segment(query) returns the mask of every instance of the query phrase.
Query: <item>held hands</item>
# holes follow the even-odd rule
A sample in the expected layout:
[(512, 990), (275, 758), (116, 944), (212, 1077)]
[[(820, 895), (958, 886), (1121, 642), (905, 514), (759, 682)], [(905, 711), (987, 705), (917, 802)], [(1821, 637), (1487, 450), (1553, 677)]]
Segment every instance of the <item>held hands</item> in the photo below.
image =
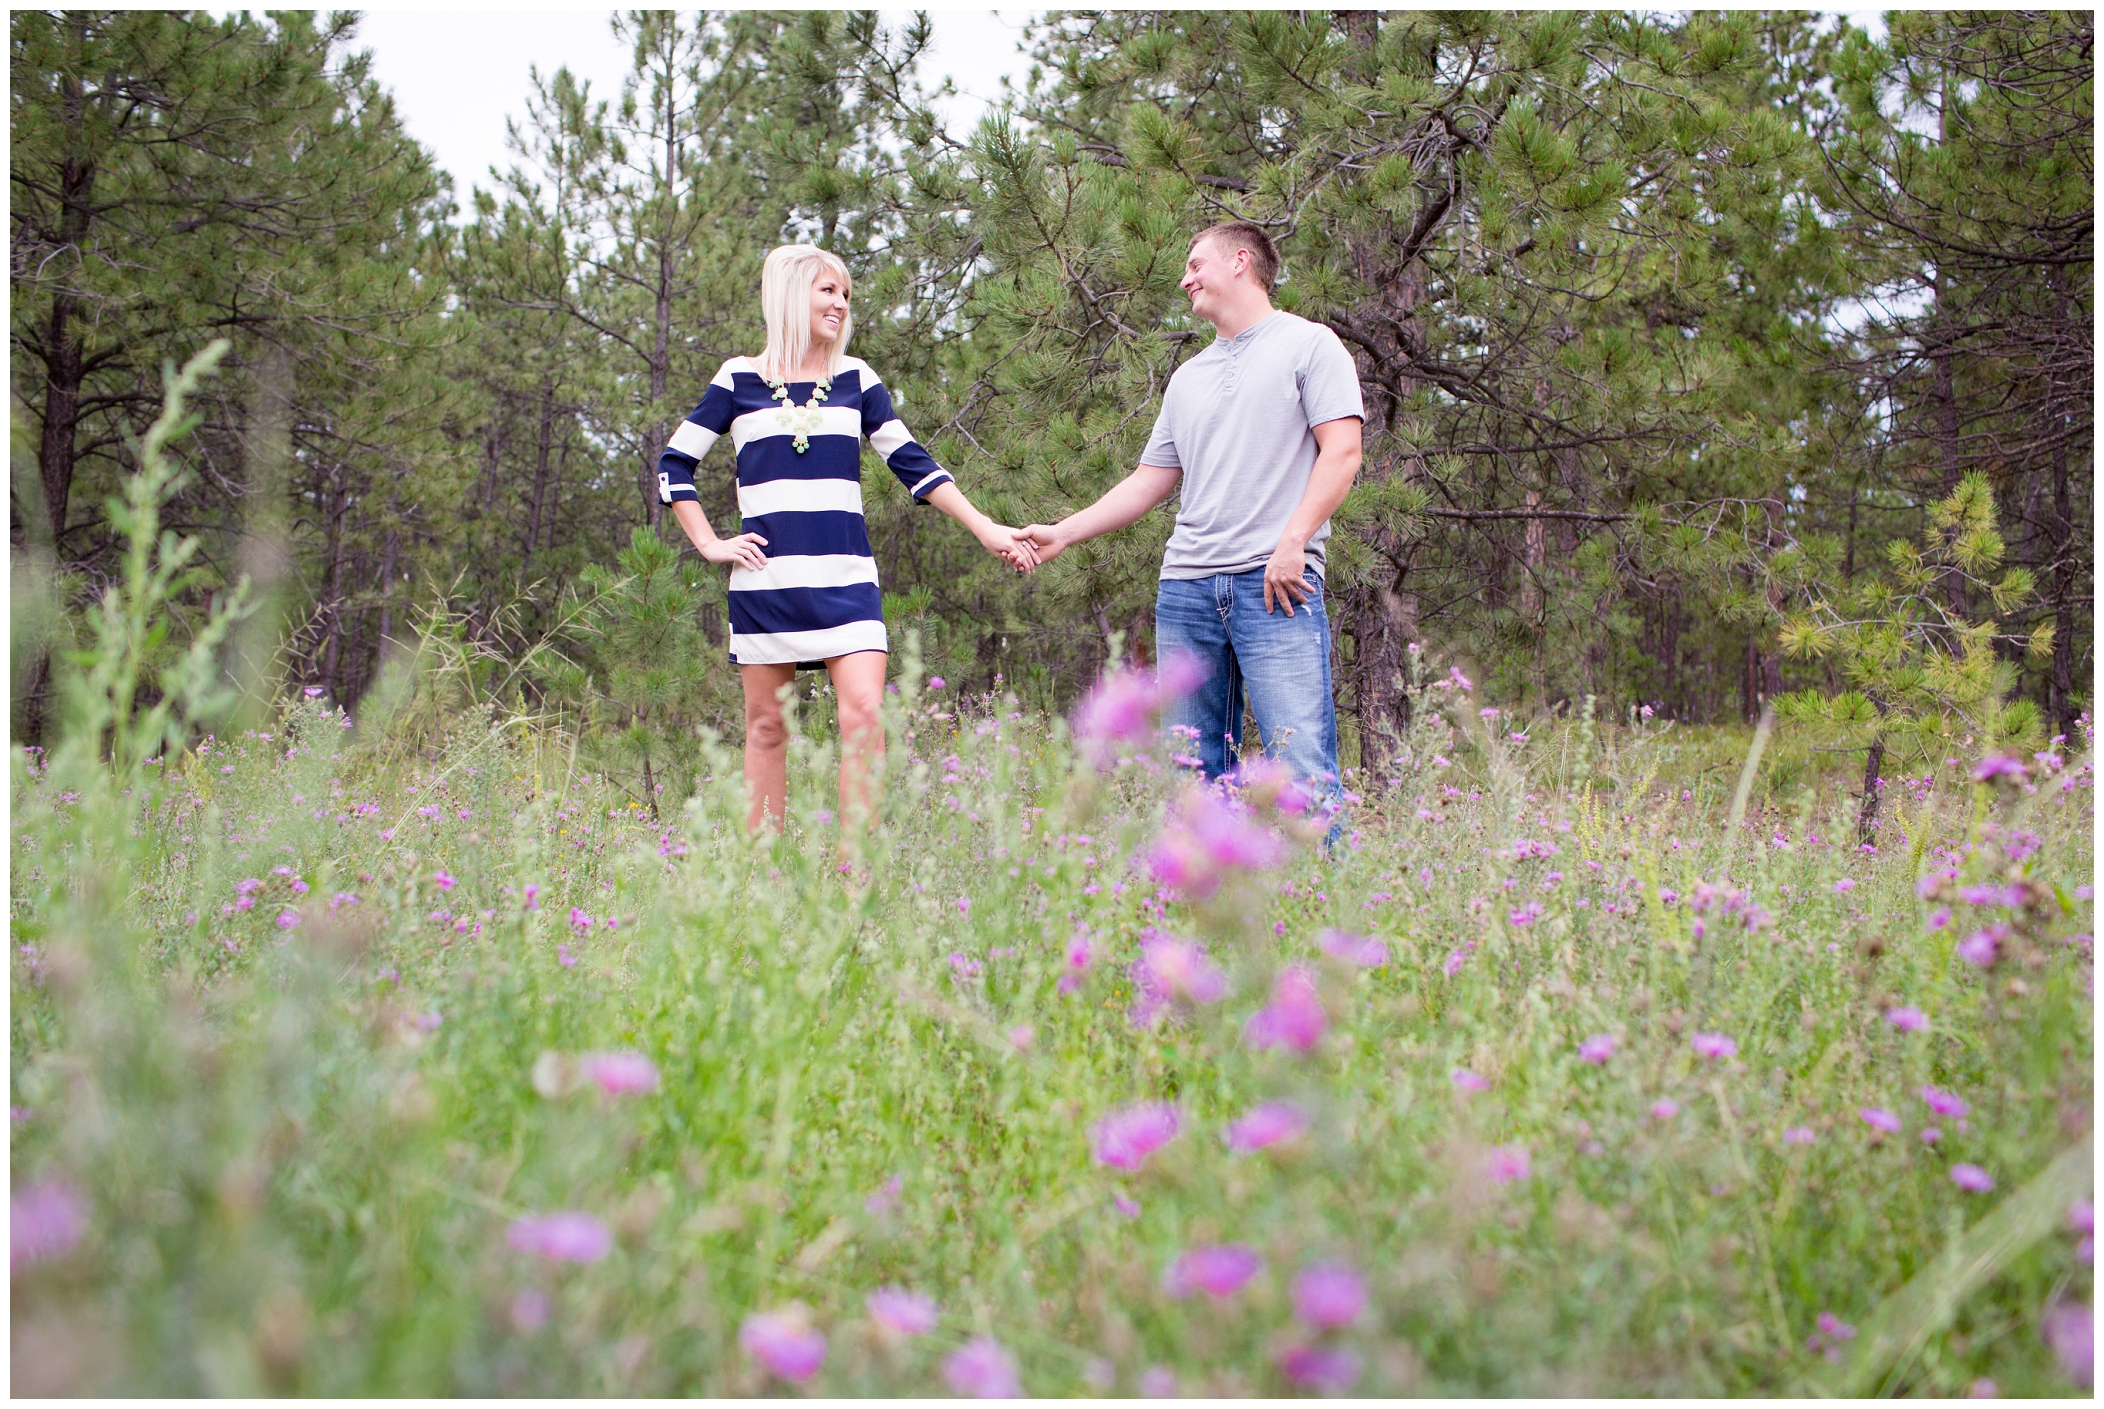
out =
[(730, 538), (716, 538), (696, 545), (702, 557), (709, 562), (730, 564), (734, 567), (756, 572), (763, 571), (768, 563), (763, 550), (768, 540), (755, 533), (746, 532)]
[(1037, 565), (1041, 566), (1050, 562), (1060, 554), (1068, 544), (1061, 536), (1057, 526), (1033, 524), (1012, 532), (1018, 544), (1028, 546), (1034, 552)]
[(1016, 571), (1026, 575), (1035, 571), (1041, 561), (1033, 547), (1017, 530), (987, 520), (975, 530), (975, 536), (989, 552), (1000, 558)]
[(1265, 610), (1270, 615), (1275, 605), (1284, 609), (1286, 615), (1293, 616), (1295, 605), (1306, 602), (1312, 593), (1304, 580), (1306, 561), (1304, 549), (1283, 540), (1268, 560), (1263, 579)]

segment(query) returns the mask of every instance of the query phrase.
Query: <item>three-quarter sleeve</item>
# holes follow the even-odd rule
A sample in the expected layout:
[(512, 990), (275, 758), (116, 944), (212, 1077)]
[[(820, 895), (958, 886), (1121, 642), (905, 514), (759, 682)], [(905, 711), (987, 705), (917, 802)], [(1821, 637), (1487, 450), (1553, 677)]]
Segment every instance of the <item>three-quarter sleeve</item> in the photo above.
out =
[(700, 497), (693, 478), (697, 464), (721, 435), (729, 431), (734, 417), (733, 388), (730, 364), (726, 363), (709, 385), (697, 407), (680, 423), (658, 461), (657, 474), (661, 503), (670, 504), (682, 499), (698, 502)]
[(866, 372), (862, 392), (862, 431), (887, 466), (918, 503), (925, 503), (927, 495), (942, 484), (954, 480), (914, 438), (894, 412), (888, 391), (872, 372)]

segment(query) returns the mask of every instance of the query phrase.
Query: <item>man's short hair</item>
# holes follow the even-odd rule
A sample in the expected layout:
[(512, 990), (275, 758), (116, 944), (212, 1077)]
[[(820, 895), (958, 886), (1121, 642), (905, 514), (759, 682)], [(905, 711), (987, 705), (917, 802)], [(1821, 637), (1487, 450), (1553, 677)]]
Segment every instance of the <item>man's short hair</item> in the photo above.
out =
[(1247, 250), (1251, 258), (1251, 272), (1268, 295), (1274, 288), (1279, 267), (1279, 258), (1274, 243), (1262, 227), (1247, 221), (1232, 221), (1217, 224), (1201, 232), (1193, 242), (1215, 239), (1222, 249), (1230, 252), (1237, 249)]

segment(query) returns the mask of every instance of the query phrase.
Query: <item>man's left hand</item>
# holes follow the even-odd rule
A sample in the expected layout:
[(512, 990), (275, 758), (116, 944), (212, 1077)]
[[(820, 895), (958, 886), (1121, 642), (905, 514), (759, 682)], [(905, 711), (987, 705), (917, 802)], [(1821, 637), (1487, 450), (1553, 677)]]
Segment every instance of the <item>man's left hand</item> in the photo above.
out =
[(1270, 558), (1265, 570), (1263, 586), (1266, 613), (1270, 615), (1275, 605), (1283, 609), (1288, 616), (1294, 615), (1294, 606), (1308, 600), (1312, 592), (1305, 581), (1306, 560), (1304, 548), (1281, 542)]

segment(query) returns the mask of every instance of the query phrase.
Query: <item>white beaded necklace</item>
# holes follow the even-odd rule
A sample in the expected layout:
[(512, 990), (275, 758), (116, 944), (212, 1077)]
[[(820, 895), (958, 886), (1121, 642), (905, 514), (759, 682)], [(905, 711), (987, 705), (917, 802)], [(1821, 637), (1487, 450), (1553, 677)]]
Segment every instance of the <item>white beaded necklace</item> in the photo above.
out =
[(809, 449), (809, 433), (821, 428), (822, 417), (818, 407), (827, 400), (831, 382), (830, 375), (815, 379), (813, 394), (803, 406), (798, 406), (789, 399), (787, 380), (767, 379), (767, 385), (773, 389), (773, 399), (784, 403), (778, 413), (780, 425), (793, 433), (793, 449), (800, 455)]

